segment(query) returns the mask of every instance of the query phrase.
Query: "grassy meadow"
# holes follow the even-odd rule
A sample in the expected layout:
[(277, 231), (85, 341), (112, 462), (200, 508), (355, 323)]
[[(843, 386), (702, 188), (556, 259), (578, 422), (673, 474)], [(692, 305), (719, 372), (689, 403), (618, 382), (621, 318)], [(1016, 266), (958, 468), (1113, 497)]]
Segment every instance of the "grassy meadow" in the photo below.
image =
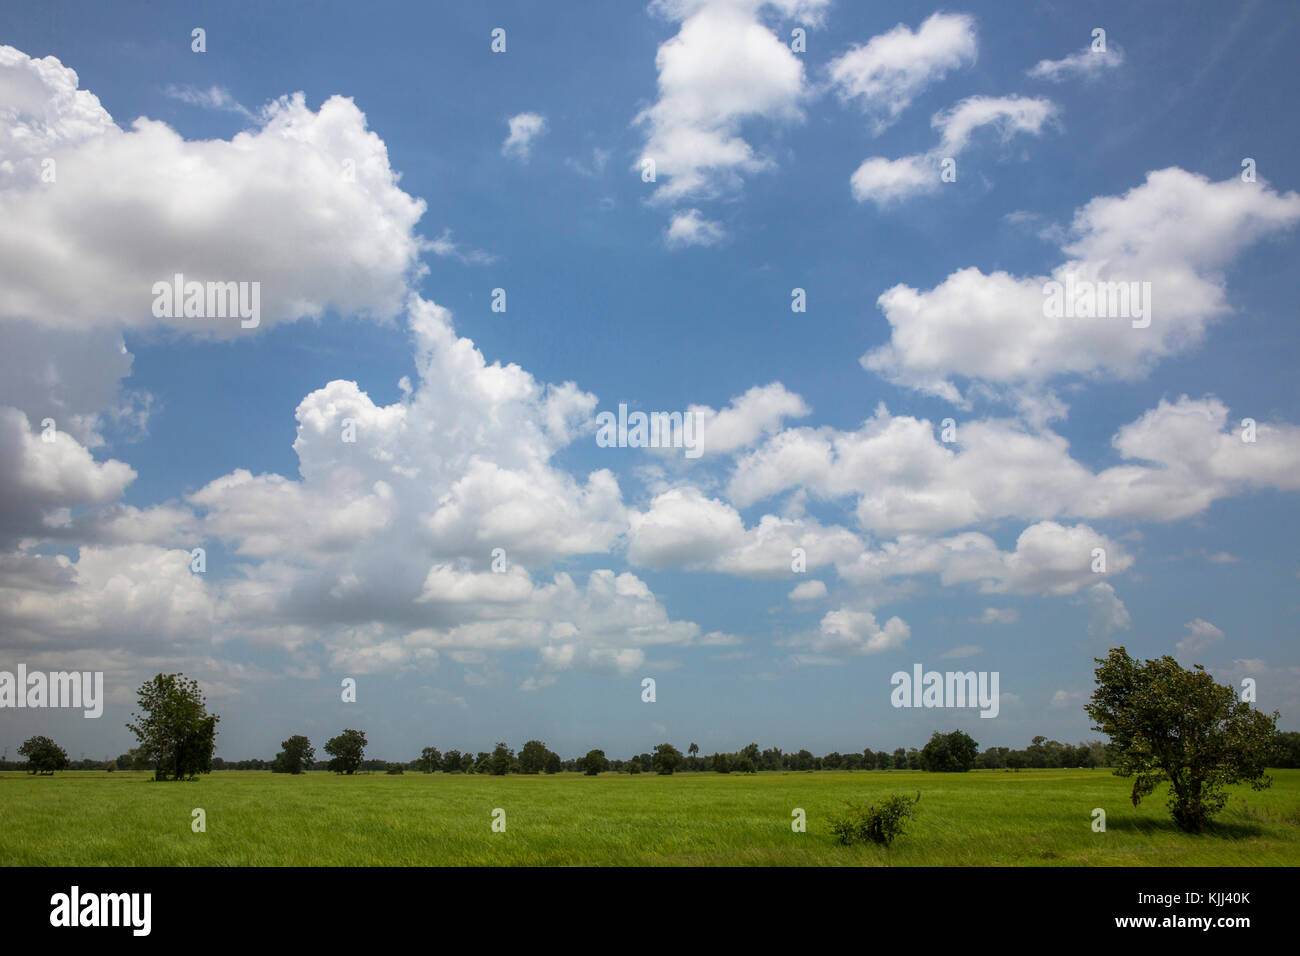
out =
[[(319, 771), (296, 777), (260, 772), (222, 771), (184, 783), (154, 783), (150, 772), (65, 772), (41, 779), (18, 772), (0, 772), (0, 865), (124, 866), (481, 865), (690, 865), (1221, 866), (1300, 865), (1300, 770), (1273, 770), (1273, 787), (1260, 793), (1236, 787), (1213, 831), (1197, 836), (1182, 835), (1171, 823), (1162, 789), (1135, 809), (1128, 799), (1130, 782), (1101, 769), (944, 774), (898, 771), (733, 774), (504, 776), (425, 774), (339, 776)], [(919, 814), (891, 848), (837, 845), (827, 830), (827, 815), (855, 802), (920, 792)], [(206, 810), (206, 833), (191, 832), (192, 809)], [(806, 811), (807, 833), (792, 832), (792, 809)], [(1092, 832), (1092, 810), (1106, 809), (1106, 833)], [(492, 832), (493, 809), (505, 809), (506, 831)]]

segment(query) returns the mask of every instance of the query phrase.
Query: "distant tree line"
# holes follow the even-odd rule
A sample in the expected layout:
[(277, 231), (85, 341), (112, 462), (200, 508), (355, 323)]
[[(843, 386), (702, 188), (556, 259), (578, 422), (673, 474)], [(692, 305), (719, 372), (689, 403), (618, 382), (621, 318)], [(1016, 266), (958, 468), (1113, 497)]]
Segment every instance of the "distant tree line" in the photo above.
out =
[[(386, 772), (395, 767), (418, 772), (510, 774), (623, 772), (632, 774), (686, 772), (751, 773), (763, 771), (856, 770), (919, 770), (942, 771), (1114, 767), (1109, 745), (1096, 741), (1069, 745), (1037, 735), (1025, 749), (994, 747), (979, 751), (974, 740), (959, 730), (948, 734), (935, 733), (925, 747), (816, 755), (805, 749), (789, 753), (776, 748), (761, 749), (752, 743), (736, 752), (701, 755), (697, 744), (691, 743), (685, 755), (666, 743), (625, 760), (607, 758), (603, 750), (593, 750), (581, 758), (563, 759), (539, 740), (529, 740), (517, 754), (502, 741), (491, 751), (475, 752), (424, 747), (419, 757), (406, 763), (364, 758), (365, 734), (347, 731), (330, 741), (341, 753), (326, 760), (316, 760), (309, 739), (299, 734), (287, 739), (275, 760), (210, 758), (212, 770), (266, 770), (289, 773), (332, 770), (339, 773)], [(40, 741), (38, 761), (0, 761), (0, 770), (42, 772), (54, 769), (83, 770), (156, 770), (155, 762), (136, 748), (109, 760), (68, 760), (63, 767), (62, 751), (45, 738), (31, 738)], [(1300, 732), (1277, 732), (1270, 768), (1300, 768)]]

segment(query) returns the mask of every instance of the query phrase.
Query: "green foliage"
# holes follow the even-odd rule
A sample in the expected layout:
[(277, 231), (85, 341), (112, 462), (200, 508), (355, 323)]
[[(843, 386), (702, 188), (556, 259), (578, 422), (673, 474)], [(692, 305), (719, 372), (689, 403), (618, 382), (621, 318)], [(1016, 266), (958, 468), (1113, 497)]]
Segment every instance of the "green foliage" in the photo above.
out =
[(683, 755), (669, 743), (663, 743), (654, 747), (653, 766), (657, 773), (661, 775), (671, 775), (683, 760)]
[(640, 774), (643, 768), (638, 760), (631, 760), (626, 766), (627, 771), (631, 774)]
[(391, 762), (386, 765), (385, 773), (389, 775), (400, 775), (404, 773), (404, 766), (399, 763), (391, 763)]
[(442, 769), (443, 756), (437, 748), (431, 747), (426, 747), (422, 749), (420, 758), (416, 762), (416, 768), (426, 773), (432, 773)]
[(1107, 659), (1097, 659), (1097, 687), (1086, 710), (1096, 729), (1109, 735), (1119, 777), (1135, 776), (1130, 798), (1135, 807), (1161, 783), (1170, 783), (1169, 807), (1177, 826), (1188, 832), (1200, 832), (1226, 804), (1225, 786), (1247, 781), (1255, 791), (1267, 788), (1272, 780), (1263, 772), (1275, 750), (1277, 713), (1266, 715), (1238, 699), (1234, 688), (1217, 684), (1200, 664), (1187, 671), (1168, 655), (1139, 664), (1121, 647), (1111, 649)]
[(603, 750), (594, 749), (589, 751), (586, 755), (580, 762), (585, 774), (593, 776), (605, 771), (608, 767), (608, 761)]
[(1300, 732), (1279, 732), (1276, 736), (1273, 755), (1269, 765), (1280, 768), (1300, 768)]
[(341, 774), (352, 775), (359, 768), (364, 756), (364, 748), (368, 743), (364, 732), (346, 728), (340, 735), (333, 738), (325, 744), (324, 751), (331, 756), (327, 766), (329, 770)]
[(139, 708), (144, 715), (132, 714), (134, 722), (125, 725), (139, 738), (139, 756), (155, 766), (155, 780), (194, 779), (198, 774), (211, 772), (218, 716), (209, 715), (197, 681), (178, 674), (161, 674), (141, 685), (137, 692)]
[(949, 734), (942, 734), (936, 731), (921, 752), (920, 757), (923, 768), (931, 772), (967, 772), (975, 765), (978, 749), (978, 743), (959, 729)]
[(302, 735), (294, 735), (281, 743), (282, 750), (276, 757), (271, 768), (272, 772), (295, 774), (300, 774), (310, 768), (315, 758), (315, 752), (308, 738)]
[(850, 845), (856, 842), (866, 843), (870, 842), (888, 847), (904, 831), (907, 820), (915, 814), (920, 798), (919, 791), (916, 800), (911, 800), (903, 796), (892, 795), (877, 804), (859, 805), (849, 805), (844, 813), (832, 816), (829, 825), (831, 831), (842, 845)]
[(524, 744), (519, 753), (519, 762), (522, 772), (528, 774), (536, 774), (541, 772), (545, 766), (548, 750), (543, 742), (536, 740), (530, 740)]
[(488, 771), (494, 775), (504, 775), (510, 772), (516, 763), (514, 752), (503, 742), (497, 742), (488, 764)]
[(18, 754), (27, 759), (27, 771), (34, 775), (52, 775), (57, 771), (67, 768), (69, 761), (65, 750), (57, 745), (52, 739), (44, 736), (34, 736), (25, 741), (18, 749)]

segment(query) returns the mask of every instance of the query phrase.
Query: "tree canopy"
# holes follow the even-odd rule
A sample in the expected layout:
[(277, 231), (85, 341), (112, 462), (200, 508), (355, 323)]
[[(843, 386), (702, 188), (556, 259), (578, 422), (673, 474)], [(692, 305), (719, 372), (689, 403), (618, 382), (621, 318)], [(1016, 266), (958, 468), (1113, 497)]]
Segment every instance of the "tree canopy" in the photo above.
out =
[(154, 763), (156, 780), (173, 780), (194, 779), (198, 774), (211, 772), (218, 716), (207, 714), (205, 700), (196, 681), (178, 673), (157, 676), (141, 685), (137, 692), (138, 706), (142, 714), (132, 714), (134, 722), (125, 724), (139, 739), (138, 751), (143, 760)]
[(349, 775), (354, 774), (359, 767), (364, 756), (364, 748), (368, 743), (364, 732), (346, 728), (342, 733), (328, 741), (324, 747), (324, 751), (331, 756), (328, 766), (329, 771)]
[(1247, 782), (1257, 791), (1272, 784), (1263, 772), (1277, 745), (1276, 722), (1279, 714), (1265, 715), (1238, 698), (1234, 688), (1217, 684), (1200, 664), (1187, 671), (1170, 655), (1139, 664), (1121, 647), (1111, 649), (1107, 659), (1097, 658), (1096, 688), (1086, 711), (1097, 729), (1109, 735), (1118, 777), (1135, 776), (1131, 799), (1134, 805), (1165, 781), (1170, 784), (1169, 808), (1179, 828), (1198, 833), (1226, 803), (1225, 785)]
[(44, 736), (33, 736), (24, 742), (18, 749), (18, 754), (26, 758), (28, 772), (34, 775), (52, 775), (57, 771), (66, 769), (69, 763), (66, 751), (51, 739)]

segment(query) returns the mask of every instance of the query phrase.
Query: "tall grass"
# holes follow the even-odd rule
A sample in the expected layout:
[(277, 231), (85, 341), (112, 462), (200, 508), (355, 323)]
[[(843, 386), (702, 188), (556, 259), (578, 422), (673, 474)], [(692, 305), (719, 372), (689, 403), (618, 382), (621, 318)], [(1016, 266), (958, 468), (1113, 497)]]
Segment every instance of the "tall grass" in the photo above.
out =
[[(345, 777), (316, 772), (297, 777), (259, 772), (220, 771), (189, 783), (154, 783), (148, 773), (67, 772), (44, 778), (0, 772), (0, 865), (691, 865), (957, 865), (1236, 866), (1300, 864), (1300, 771), (1273, 771), (1274, 786), (1262, 793), (1239, 788), (1211, 832), (1191, 837), (1175, 829), (1159, 792), (1135, 809), (1128, 799), (1129, 783), (1103, 770), (947, 773), (895, 771), (798, 773), (558, 776), (364, 775)], [(839, 846), (828, 829), (829, 818), (846, 804), (920, 792), (919, 813), (892, 847)], [(192, 811), (206, 812), (206, 833), (191, 832)], [(1092, 831), (1093, 809), (1106, 810), (1106, 833)], [(795, 807), (806, 812), (807, 833), (791, 830)], [(492, 811), (505, 810), (506, 832), (492, 832)]]

